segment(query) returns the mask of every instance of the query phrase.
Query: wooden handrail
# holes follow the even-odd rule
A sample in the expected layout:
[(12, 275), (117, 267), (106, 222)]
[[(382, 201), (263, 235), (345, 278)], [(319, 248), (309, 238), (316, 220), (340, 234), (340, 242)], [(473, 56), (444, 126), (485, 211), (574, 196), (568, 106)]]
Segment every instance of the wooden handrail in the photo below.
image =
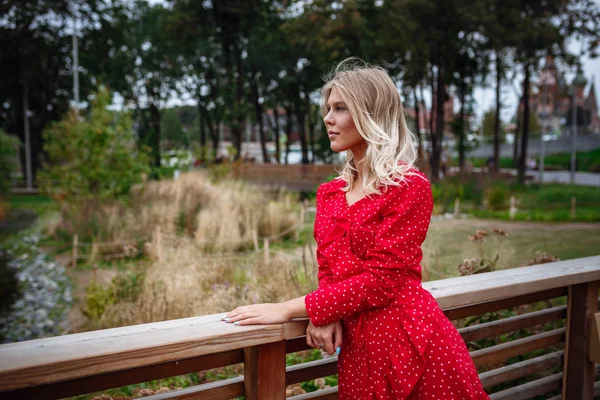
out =
[[(307, 321), (303, 320), (282, 324), (263, 326), (238, 327), (222, 322), (219, 314), (96, 331), (0, 345), (0, 393), (10, 391), (136, 369), (220, 353), (228, 352), (235, 355), (230, 360), (240, 361), (239, 355), (230, 351), (244, 349), (246, 364), (251, 357), (261, 369), (261, 352), (248, 351), (272, 343), (288, 341), (288, 350), (301, 347), (298, 341), (288, 340), (304, 335)], [(424, 284), (445, 310), (464, 308), (474, 304), (496, 302), (509, 298), (521, 297), (544, 291), (550, 294), (562, 295), (562, 288), (578, 288), (574, 293), (594, 292), (592, 287), (585, 289), (591, 283), (600, 281), (600, 256), (591, 257), (430, 282)], [(558, 343), (562, 334), (549, 333), (544, 335), (550, 337), (552, 343)], [(286, 346), (277, 345), (277, 353), (286, 354)], [(568, 323), (583, 326), (580, 318), (575, 318)], [(575, 357), (574, 349), (568, 357)], [(285, 367), (280, 373), (285, 374)], [(543, 298), (553, 298), (549, 295)]]
[(443, 309), (502, 299), (550, 289), (570, 286), (600, 280), (600, 256), (589, 257), (544, 264), (503, 270), (480, 274), (423, 283), (423, 287), (430, 291)]

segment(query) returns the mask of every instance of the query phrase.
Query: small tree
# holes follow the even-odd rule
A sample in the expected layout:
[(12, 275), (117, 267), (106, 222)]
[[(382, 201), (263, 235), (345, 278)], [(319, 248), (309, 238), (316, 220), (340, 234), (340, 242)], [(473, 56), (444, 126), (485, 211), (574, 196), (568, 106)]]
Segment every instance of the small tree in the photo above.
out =
[(18, 153), (21, 142), (17, 137), (7, 134), (2, 130), (0, 128), (0, 201), (3, 194), (9, 191), (11, 183), (11, 176), (18, 168)]
[(87, 119), (81, 120), (77, 113), (72, 109), (63, 120), (53, 124), (43, 132), (47, 157), (43, 170), (40, 174), (40, 187), (49, 194), (57, 194), (66, 201), (72, 203), (88, 200), (115, 200), (126, 196), (134, 185), (142, 182), (144, 174), (149, 172), (149, 158), (147, 149), (138, 149), (135, 142), (130, 118), (127, 114), (110, 112), (106, 107), (110, 104), (110, 93), (105, 89), (101, 89), (92, 103), (91, 112)]

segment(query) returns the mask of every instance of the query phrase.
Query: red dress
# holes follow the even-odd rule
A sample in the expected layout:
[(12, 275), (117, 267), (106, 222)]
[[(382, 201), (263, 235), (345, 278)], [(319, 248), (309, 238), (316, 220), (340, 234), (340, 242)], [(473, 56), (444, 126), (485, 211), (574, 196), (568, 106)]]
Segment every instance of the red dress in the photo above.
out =
[(305, 304), (312, 323), (318, 327), (341, 319), (344, 330), (342, 347), (338, 360), (339, 399), (425, 399), (438, 400), (489, 399), (482, 387), (475, 368), (464, 342), (452, 324), (445, 316), (432, 296), (421, 285), (421, 245), (426, 236), (433, 206), (430, 184), (423, 174), (413, 169), (400, 186), (391, 186), (382, 194), (364, 198), (349, 206), (342, 188), (345, 184), (341, 177), (321, 185), (317, 192), (317, 212), (314, 230), (319, 268), (319, 289), (305, 297)]

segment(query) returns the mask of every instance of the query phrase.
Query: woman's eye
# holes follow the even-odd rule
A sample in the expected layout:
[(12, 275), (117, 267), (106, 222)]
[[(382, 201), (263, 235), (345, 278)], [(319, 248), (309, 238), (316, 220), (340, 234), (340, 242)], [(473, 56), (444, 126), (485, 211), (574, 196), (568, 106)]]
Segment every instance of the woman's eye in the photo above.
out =
[(336, 111), (340, 112), (345, 110), (345, 108), (340, 106), (339, 105), (336, 109)]

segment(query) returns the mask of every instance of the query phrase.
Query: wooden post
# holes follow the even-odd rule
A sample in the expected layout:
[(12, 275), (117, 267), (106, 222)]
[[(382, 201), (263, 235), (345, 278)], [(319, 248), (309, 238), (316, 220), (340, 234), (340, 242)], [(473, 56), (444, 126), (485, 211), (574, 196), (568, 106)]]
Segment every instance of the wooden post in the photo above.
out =
[(598, 282), (592, 282), (569, 286), (564, 357), (562, 399), (593, 400), (595, 364), (589, 360), (589, 353), (592, 316), (598, 309)]
[(78, 250), (78, 234), (74, 234), (73, 238), (72, 253), (72, 262), (71, 264), (73, 268), (75, 268), (77, 264)]
[(571, 206), (570, 215), (570, 219), (573, 220), (575, 219), (576, 209), (576, 198), (574, 195), (571, 200)]
[(304, 227), (305, 215), (305, 206), (306, 205), (302, 204), (300, 210), (300, 214), (299, 218), (298, 227), (296, 230), (295, 238), (298, 242), (301, 231), (303, 231)]
[(155, 229), (155, 236), (156, 256), (158, 261), (161, 261), (162, 257), (162, 244), (161, 231), (159, 226), (157, 225)]
[(455, 199), (454, 210), (454, 216), (458, 216), (459, 212), (460, 202), (459, 198), (457, 198)]
[(510, 198), (510, 202), (509, 215), (511, 220), (513, 220), (516, 213), (515, 198), (514, 194), (513, 196), (512, 194)]
[(254, 229), (252, 231), (252, 238), (254, 246), (255, 251), (258, 252), (259, 252), (258, 236), (257, 231), (258, 230)]
[(92, 246), (90, 256), (89, 254), (88, 262), (90, 262), (91, 263), (96, 261), (98, 254), (98, 247), (97, 243), (93, 240), (92, 242)]
[(246, 400), (283, 400), (286, 396), (286, 386), (285, 371), (286, 367), (285, 346), (285, 340), (271, 343), (250, 347), (244, 349), (244, 387)]
[(270, 262), (269, 245), (269, 241), (266, 237), (263, 242), (264, 244), (263, 248), (264, 252), (264, 261), (265, 265), (268, 265)]

